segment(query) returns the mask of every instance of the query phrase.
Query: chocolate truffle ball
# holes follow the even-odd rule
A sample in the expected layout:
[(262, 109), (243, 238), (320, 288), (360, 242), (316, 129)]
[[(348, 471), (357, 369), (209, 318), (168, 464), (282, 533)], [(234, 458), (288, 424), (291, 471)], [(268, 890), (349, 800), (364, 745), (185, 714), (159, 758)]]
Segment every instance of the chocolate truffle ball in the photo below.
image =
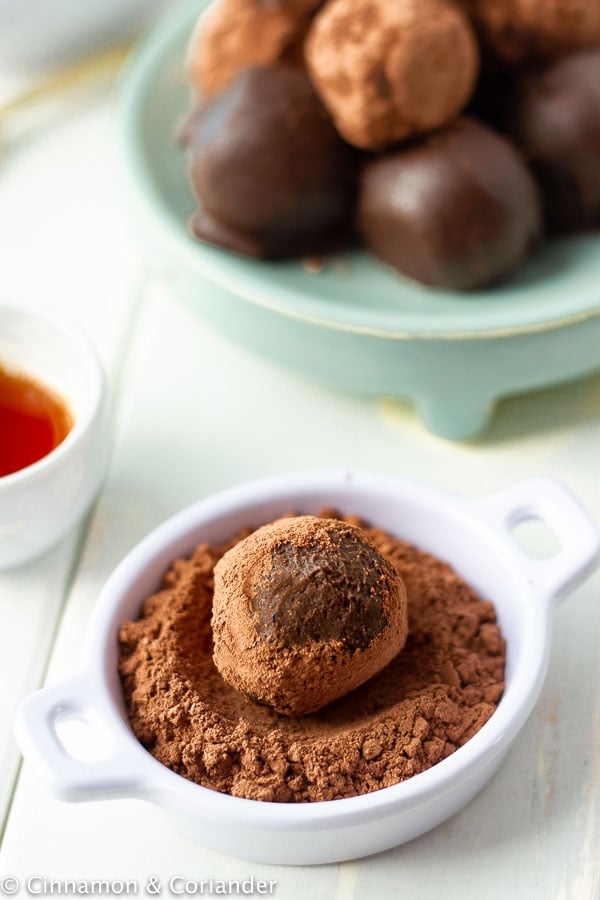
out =
[(311, 713), (355, 688), (380, 671), (403, 648), (407, 635), (407, 597), (401, 577), (359, 528), (337, 520), (308, 516), (282, 519), (262, 527), (227, 552), (216, 566), (213, 613), (214, 662), (225, 680), (253, 700), (290, 716)]
[(462, 0), (470, 11), (484, 41), (502, 58), (512, 63), (528, 62), (537, 59), (551, 59), (564, 54), (600, 43), (600, 0)]
[(373, 159), (365, 167), (358, 201), (358, 229), (371, 252), (409, 278), (424, 284), (458, 290), (470, 290), (498, 282), (512, 272), (527, 255), (540, 236), (541, 226), (540, 204), (536, 185), (519, 153), (507, 140), (481, 124), (465, 118), (411, 147)]
[(349, 176), (350, 164), (349, 149), (339, 137), (304, 73), (292, 67), (253, 67), (240, 74), (228, 89), (210, 102), (194, 120), (189, 133), (190, 179), (201, 208), (191, 221), (191, 230), (198, 238), (252, 257), (282, 257), (323, 251), (351, 227), (354, 192)]
[(301, 45), (296, 56), (301, 57), (301, 46), (313, 11), (320, 4), (320, 0), (218, 0), (200, 17), (190, 40), (187, 57), (188, 76), (192, 85), (203, 98), (210, 97), (222, 91), (245, 69), (252, 66), (273, 64), (294, 54), (294, 45)]
[(600, 228), (600, 48), (574, 54), (545, 68), (523, 74), (512, 95), (506, 126), (523, 151), (538, 178), (542, 191), (548, 230), (557, 234)]
[(309, 72), (317, 91), (328, 108), (341, 135), (350, 143), (362, 149), (381, 150), (402, 139), (442, 126), (456, 116), (468, 101), (475, 85), (478, 68), (478, 51), (475, 37), (469, 21), (458, 7), (443, 0), (330, 0), (313, 20), (305, 45), (306, 60)]

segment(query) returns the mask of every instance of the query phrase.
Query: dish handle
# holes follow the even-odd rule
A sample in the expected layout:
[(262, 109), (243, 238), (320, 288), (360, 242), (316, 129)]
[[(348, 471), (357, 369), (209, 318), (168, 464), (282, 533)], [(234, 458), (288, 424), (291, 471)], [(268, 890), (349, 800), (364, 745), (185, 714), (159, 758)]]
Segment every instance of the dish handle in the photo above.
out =
[[(508, 534), (532, 587), (541, 598), (552, 606), (567, 596), (594, 570), (600, 561), (600, 531), (579, 503), (561, 483), (551, 478), (542, 477), (529, 479), (488, 495), (469, 501), (471, 509), (475, 508), (480, 519), (497, 533), (504, 543)], [(513, 534), (514, 526), (531, 518), (540, 520), (555, 534), (561, 546), (554, 555), (546, 559), (538, 559), (531, 556), (518, 544)]]
[[(25, 698), (17, 712), (14, 728), (16, 740), (26, 760), (55, 795), (64, 800), (71, 801), (95, 800), (140, 796), (143, 787), (142, 766), (137, 750), (138, 746), (133, 737), (131, 748), (121, 737), (118, 744), (114, 737), (114, 723), (109, 723), (100, 703), (93, 700), (94, 693), (83, 676), (77, 680), (44, 688)], [(91, 729), (85, 748), (93, 742), (94, 748), (93, 759), (76, 756), (59, 734), (59, 726), (66, 721), (76, 721)]]

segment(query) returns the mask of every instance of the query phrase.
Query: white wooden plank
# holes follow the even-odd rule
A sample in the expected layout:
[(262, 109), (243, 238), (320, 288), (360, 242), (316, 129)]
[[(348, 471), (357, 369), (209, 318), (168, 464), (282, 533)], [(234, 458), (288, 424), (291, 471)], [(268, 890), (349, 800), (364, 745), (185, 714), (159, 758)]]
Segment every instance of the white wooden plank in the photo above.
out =
[[(50, 131), (30, 132), (27, 140), (23, 134), (18, 144), (10, 141), (10, 131), (4, 133), (2, 168), (0, 175), (0, 245), (2, 249), (2, 279), (0, 298), (59, 311), (84, 328), (95, 343), (110, 377), (118, 367), (140, 278), (140, 262), (123, 225), (119, 204), (120, 192), (111, 164), (113, 143), (111, 104), (101, 95), (85, 97), (86, 109), (64, 114)], [(40, 683), (78, 554), (77, 532), (42, 559), (8, 573), (0, 573), (0, 723), (0, 824), (6, 815), (19, 755), (12, 737), (11, 721), (19, 700)]]
[(140, 277), (140, 263), (136, 248), (126, 224), (116, 158), (113, 107), (106, 90), (80, 96), (78, 105), (56, 110), (52, 128), (31, 129), (14, 141), (3, 135), (0, 181), (2, 269), (0, 297), (61, 312), (85, 329), (94, 342), (109, 372), (120, 353), (121, 337), (127, 328), (131, 305)]
[(70, 573), (76, 557), (77, 537), (73, 536), (26, 569), (22, 567), (11, 572), (0, 574), (0, 669), (2, 684), (0, 695), (0, 805), (0, 823), (3, 822), (10, 800), (19, 759), (10, 726), (19, 702), (33, 687), (41, 682), (48, 655), (51, 649), (64, 599), (64, 586), (68, 584)]

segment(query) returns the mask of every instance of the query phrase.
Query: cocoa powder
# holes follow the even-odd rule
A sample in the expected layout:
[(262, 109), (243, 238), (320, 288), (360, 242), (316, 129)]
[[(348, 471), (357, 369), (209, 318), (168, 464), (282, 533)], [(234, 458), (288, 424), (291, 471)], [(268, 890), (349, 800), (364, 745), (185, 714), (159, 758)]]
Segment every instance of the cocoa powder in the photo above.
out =
[[(271, 709), (254, 703), (224, 682), (212, 661), (211, 615), (214, 566), (224, 553), (251, 532), (247, 529), (222, 546), (200, 545), (190, 559), (175, 561), (165, 577), (162, 589), (144, 602), (140, 620), (123, 624), (120, 633), (120, 672), (127, 709), (135, 735), (154, 757), (182, 776), (211, 789), (256, 800), (290, 802), (330, 800), (363, 794), (400, 782), (440, 762), (469, 740), (493, 714), (504, 689), (505, 644), (497, 624), (493, 604), (480, 598), (446, 563), (352, 517), (338, 517), (365, 530), (381, 554), (391, 562), (406, 583), (409, 607), (409, 635), (404, 649), (377, 675), (357, 689), (315, 713), (299, 718), (283, 716)], [(332, 517), (337, 514), (328, 509), (321, 514)]]

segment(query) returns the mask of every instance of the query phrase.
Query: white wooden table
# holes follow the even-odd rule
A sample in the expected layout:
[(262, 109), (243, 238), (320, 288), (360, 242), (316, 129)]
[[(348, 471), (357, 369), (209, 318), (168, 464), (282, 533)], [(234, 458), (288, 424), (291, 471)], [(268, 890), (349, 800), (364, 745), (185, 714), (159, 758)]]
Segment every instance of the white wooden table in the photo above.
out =
[(316, 387), (263, 361), (208, 330), (203, 321), (146, 272), (123, 208), (111, 92), (100, 89), (31, 131), (5, 134), (0, 157), (0, 294), (64, 312), (88, 331), (98, 347), (111, 383), (115, 449), (108, 481), (93, 514), (81, 529), (43, 559), (0, 577), (0, 878), (9, 875), (22, 882), (16, 896), (26, 897), (26, 877), (137, 880), (141, 896), (149, 876), (158, 877), (168, 898), (168, 880), (177, 874), (191, 879), (259, 877), (277, 879), (277, 898), (482, 898), (576, 898), (600, 898), (600, 575), (596, 574), (557, 613), (550, 673), (539, 705), (498, 775), (466, 809), (431, 833), (400, 848), (364, 861), (304, 869), (268, 867), (211, 852), (174, 833), (153, 808), (129, 800), (67, 806), (51, 797), (20, 758), (10, 729), (14, 710), (24, 694), (71, 671), (98, 591), (115, 564), (141, 537), (171, 513), (220, 488), (256, 476), (300, 467), (355, 466), (415, 477), (467, 495), (481, 493), (538, 473), (562, 478), (600, 522), (600, 377), (503, 403), (485, 440), (461, 447), (428, 436), (407, 406), (378, 404)]

